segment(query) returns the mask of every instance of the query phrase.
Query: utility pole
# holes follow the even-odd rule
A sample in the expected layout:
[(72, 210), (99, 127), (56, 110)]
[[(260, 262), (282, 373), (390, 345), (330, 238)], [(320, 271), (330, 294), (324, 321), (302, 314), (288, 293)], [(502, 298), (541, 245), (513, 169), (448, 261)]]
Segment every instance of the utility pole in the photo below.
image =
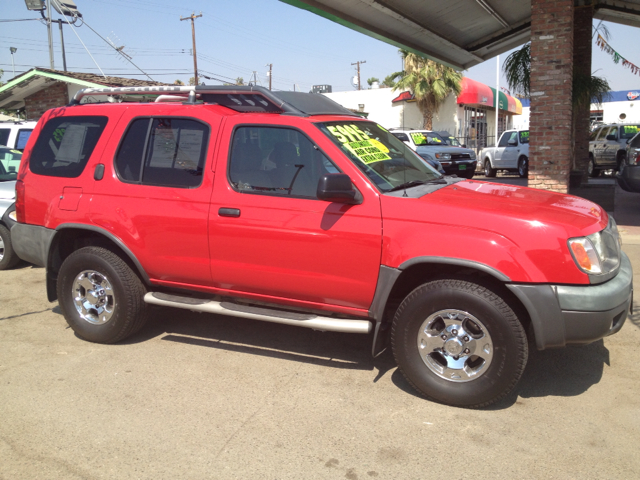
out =
[(53, 44), (52, 29), (51, 22), (52, 24), (51, 15), (51, 0), (47, 0), (47, 20), (48, 40), (49, 46), (50, 68), (55, 71), (54, 61)]
[(271, 92), (272, 88), (272, 64), (265, 65), (269, 67), (268, 77), (269, 75), (269, 89)]
[(196, 44), (195, 29), (195, 24), (194, 20), (197, 18), (202, 17), (202, 13), (195, 16), (193, 12), (192, 15), (184, 18), (180, 17), (180, 20), (191, 20), (192, 30), (193, 51), (194, 63), (194, 82), (197, 87), (199, 83), (197, 64)]
[(15, 77), (15, 71), (14, 58), (14, 54), (15, 54), (17, 50), (18, 49), (14, 47), (10, 47), (10, 50), (12, 61), (13, 77)]
[(360, 64), (363, 64), (367, 62), (365, 61), (359, 61), (350, 65), (357, 65), (357, 72), (358, 86), (358, 90), (361, 90), (360, 71)]
[(64, 41), (62, 24), (62, 20), (58, 19), (57, 21), (59, 26), (61, 42), (61, 46), (63, 63), (63, 71), (67, 73), (66, 56), (64, 44)]

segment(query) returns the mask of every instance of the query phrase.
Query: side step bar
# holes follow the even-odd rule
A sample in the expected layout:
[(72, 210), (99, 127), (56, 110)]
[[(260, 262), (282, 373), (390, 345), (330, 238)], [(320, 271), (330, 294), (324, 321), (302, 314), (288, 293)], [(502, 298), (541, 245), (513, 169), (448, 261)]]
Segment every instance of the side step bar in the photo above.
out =
[(283, 310), (245, 305), (226, 301), (220, 302), (212, 300), (187, 297), (156, 292), (149, 292), (144, 296), (144, 301), (150, 304), (173, 307), (194, 311), (226, 315), (303, 327), (326, 331), (332, 331), (348, 333), (357, 333), (368, 334), (372, 329), (372, 324), (369, 320), (345, 319), (321, 316), (313, 314), (299, 313)]

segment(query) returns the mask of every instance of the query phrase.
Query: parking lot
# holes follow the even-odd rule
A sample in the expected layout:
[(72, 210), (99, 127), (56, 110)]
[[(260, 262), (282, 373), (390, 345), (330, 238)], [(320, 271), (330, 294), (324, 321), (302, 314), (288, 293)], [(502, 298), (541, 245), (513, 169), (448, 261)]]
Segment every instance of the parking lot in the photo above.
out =
[[(139, 334), (118, 345), (96, 345), (76, 338), (54, 303), (46, 301), (45, 270), (22, 263), (17, 269), (0, 272), (0, 479), (68, 479), (339, 478), (356, 479), (379, 478), (635, 478), (640, 470), (640, 383), (638, 379), (638, 346), (640, 342), (640, 303), (619, 333), (588, 346), (530, 353), (529, 362), (516, 392), (489, 410), (464, 410), (436, 404), (418, 397), (400, 375), (389, 352), (374, 360), (370, 357), (370, 336), (322, 332), (262, 322), (169, 309), (154, 309), (151, 321)], [(629, 219), (623, 229), (624, 249), (633, 262), (636, 286), (640, 284), (640, 226)], [(630, 205), (637, 201), (634, 196), (625, 198)]]

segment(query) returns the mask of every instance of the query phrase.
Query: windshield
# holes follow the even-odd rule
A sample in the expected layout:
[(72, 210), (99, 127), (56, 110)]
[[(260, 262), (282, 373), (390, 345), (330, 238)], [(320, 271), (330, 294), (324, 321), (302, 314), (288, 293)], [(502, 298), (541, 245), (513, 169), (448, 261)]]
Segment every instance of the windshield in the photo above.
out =
[(364, 121), (339, 121), (316, 124), (325, 135), (336, 144), (355, 165), (367, 175), (380, 191), (388, 192), (404, 185), (408, 187), (427, 183), (442, 178), (441, 174), (431, 167), (412, 150), (381, 126), (372, 122)]
[(640, 130), (640, 125), (626, 125), (620, 127), (620, 134), (621, 139), (630, 139), (634, 137)]
[(440, 135), (434, 132), (422, 131), (417, 131), (413, 132), (408, 132), (416, 146), (435, 145), (445, 145), (448, 143)]
[(0, 148), (0, 182), (16, 180), (22, 155), (21, 151), (7, 148)]

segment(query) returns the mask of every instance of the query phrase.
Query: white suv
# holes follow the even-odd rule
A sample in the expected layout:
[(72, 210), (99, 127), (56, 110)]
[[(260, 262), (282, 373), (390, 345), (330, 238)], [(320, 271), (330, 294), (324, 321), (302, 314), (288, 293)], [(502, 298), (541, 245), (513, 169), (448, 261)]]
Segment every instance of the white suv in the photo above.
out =
[(37, 122), (33, 121), (7, 121), (5, 122), (0, 122), (0, 146), (6, 146), (12, 149), (24, 150), (27, 142)]

